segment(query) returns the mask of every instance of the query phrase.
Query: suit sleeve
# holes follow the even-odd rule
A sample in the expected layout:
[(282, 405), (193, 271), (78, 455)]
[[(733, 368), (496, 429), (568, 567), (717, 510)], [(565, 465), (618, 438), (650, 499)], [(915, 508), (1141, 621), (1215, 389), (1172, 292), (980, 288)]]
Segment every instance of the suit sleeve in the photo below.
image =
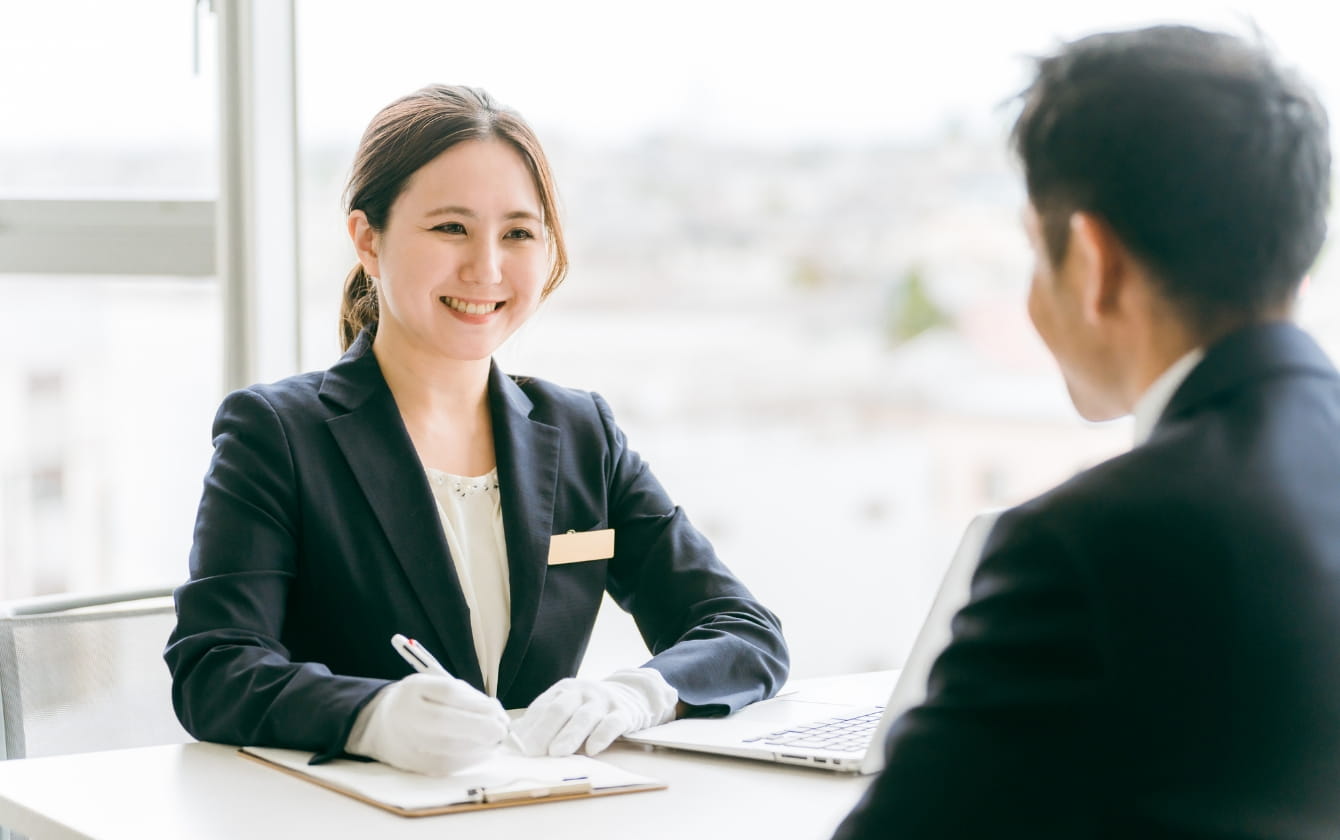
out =
[(387, 681), (337, 676), (319, 663), (291, 661), (289, 652), (281, 642), (287, 594), (300, 562), (299, 481), (282, 421), (268, 400), (253, 391), (238, 391), (225, 398), (214, 423), (214, 455), (204, 483), (190, 559), (190, 579), (176, 591), (177, 623), (164, 654), (173, 678), (173, 704), (185, 729), (199, 739), (239, 744), (279, 746), (327, 753), (340, 751), (357, 711)]
[(609, 445), (610, 520), (616, 534), (616, 554), (611, 562), (608, 589), (615, 601), (632, 615), (653, 657), (645, 666), (658, 670), (695, 714), (722, 714), (773, 695), (785, 680), (789, 666), (789, 656), (778, 618), (758, 601), (718, 558), (712, 546), (672, 501), (640, 456), (630, 448), (603, 398), (593, 394)]
[(1092, 741), (1099, 733), (1091, 726), (1099, 665), (1093, 643), (1092, 614), (1076, 571), (1066, 563), (1061, 543), (1024, 521), (1006, 516), (995, 527), (973, 581), (970, 601), (954, 619), (952, 640), (931, 669), (926, 700), (896, 721), (887, 739), (887, 765), (837, 831), (835, 840), (884, 837), (921, 838), (994, 836), (1048, 838), (1090, 836), (1094, 827), (1082, 825), (1080, 815), (1094, 812), (1084, 797), (1099, 781), (1087, 771), (1086, 757), (1099, 747)]

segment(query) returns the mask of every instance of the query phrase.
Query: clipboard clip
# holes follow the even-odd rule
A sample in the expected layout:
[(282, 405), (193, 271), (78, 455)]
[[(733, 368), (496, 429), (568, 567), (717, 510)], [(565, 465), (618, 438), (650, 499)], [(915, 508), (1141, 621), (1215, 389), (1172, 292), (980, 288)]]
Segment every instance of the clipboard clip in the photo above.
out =
[(590, 795), (593, 790), (589, 776), (568, 777), (558, 781), (520, 780), (496, 785), (470, 788), (467, 792), (474, 802), (483, 803), (509, 802), (523, 800), (534, 800), (573, 795)]

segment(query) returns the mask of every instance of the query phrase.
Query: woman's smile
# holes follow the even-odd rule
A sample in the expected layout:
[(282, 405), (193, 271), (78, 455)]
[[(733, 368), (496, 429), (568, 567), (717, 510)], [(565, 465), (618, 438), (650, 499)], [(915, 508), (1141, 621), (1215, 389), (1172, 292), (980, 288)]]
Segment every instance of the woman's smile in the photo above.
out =
[(491, 314), (505, 305), (505, 301), (474, 301), (444, 295), (439, 297), (439, 301), (455, 312), (470, 315), (486, 315)]

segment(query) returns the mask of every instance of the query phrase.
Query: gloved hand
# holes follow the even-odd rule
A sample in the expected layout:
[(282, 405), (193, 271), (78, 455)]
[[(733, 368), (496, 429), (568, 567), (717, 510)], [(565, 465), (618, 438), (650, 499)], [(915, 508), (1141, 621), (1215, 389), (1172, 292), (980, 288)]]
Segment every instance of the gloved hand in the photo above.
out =
[(477, 690), (467, 682), (454, 677), (417, 673), (385, 686), (360, 711), (345, 746), (347, 752), (372, 758), (399, 768), (428, 775), (444, 775), (479, 761), (491, 754), (507, 734), (509, 719), (499, 702)]
[(678, 695), (657, 671), (647, 668), (621, 670), (600, 681), (572, 678), (560, 680), (539, 696), (513, 725), (512, 731), (526, 755), (567, 756), (582, 748), (587, 755), (594, 755), (604, 750), (620, 735), (663, 723), (673, 718)]

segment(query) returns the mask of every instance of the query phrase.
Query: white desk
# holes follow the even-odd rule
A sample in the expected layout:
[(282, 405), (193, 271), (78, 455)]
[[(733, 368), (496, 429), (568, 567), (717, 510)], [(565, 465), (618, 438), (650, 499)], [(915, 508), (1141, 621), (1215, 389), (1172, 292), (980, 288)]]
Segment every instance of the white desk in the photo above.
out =
[[(599, 758), (668, 783), (667, 790), (421, 818), (403, 818), (237, 756), (235, 747), (205, 742), (0, 762), (0, 824), (37, 840), (146, 840), (156, 838), (219, 840), (314, 837), (441, 838), (445, 836), (569, 840), (632, 836), (649, 839), (778, 837), (804, 840), (828, 838), (868, 785), (869, 778), (809, 769), (617, 744)], [(886, 699), (891, 674), (872, 675), (872, 697)]]

